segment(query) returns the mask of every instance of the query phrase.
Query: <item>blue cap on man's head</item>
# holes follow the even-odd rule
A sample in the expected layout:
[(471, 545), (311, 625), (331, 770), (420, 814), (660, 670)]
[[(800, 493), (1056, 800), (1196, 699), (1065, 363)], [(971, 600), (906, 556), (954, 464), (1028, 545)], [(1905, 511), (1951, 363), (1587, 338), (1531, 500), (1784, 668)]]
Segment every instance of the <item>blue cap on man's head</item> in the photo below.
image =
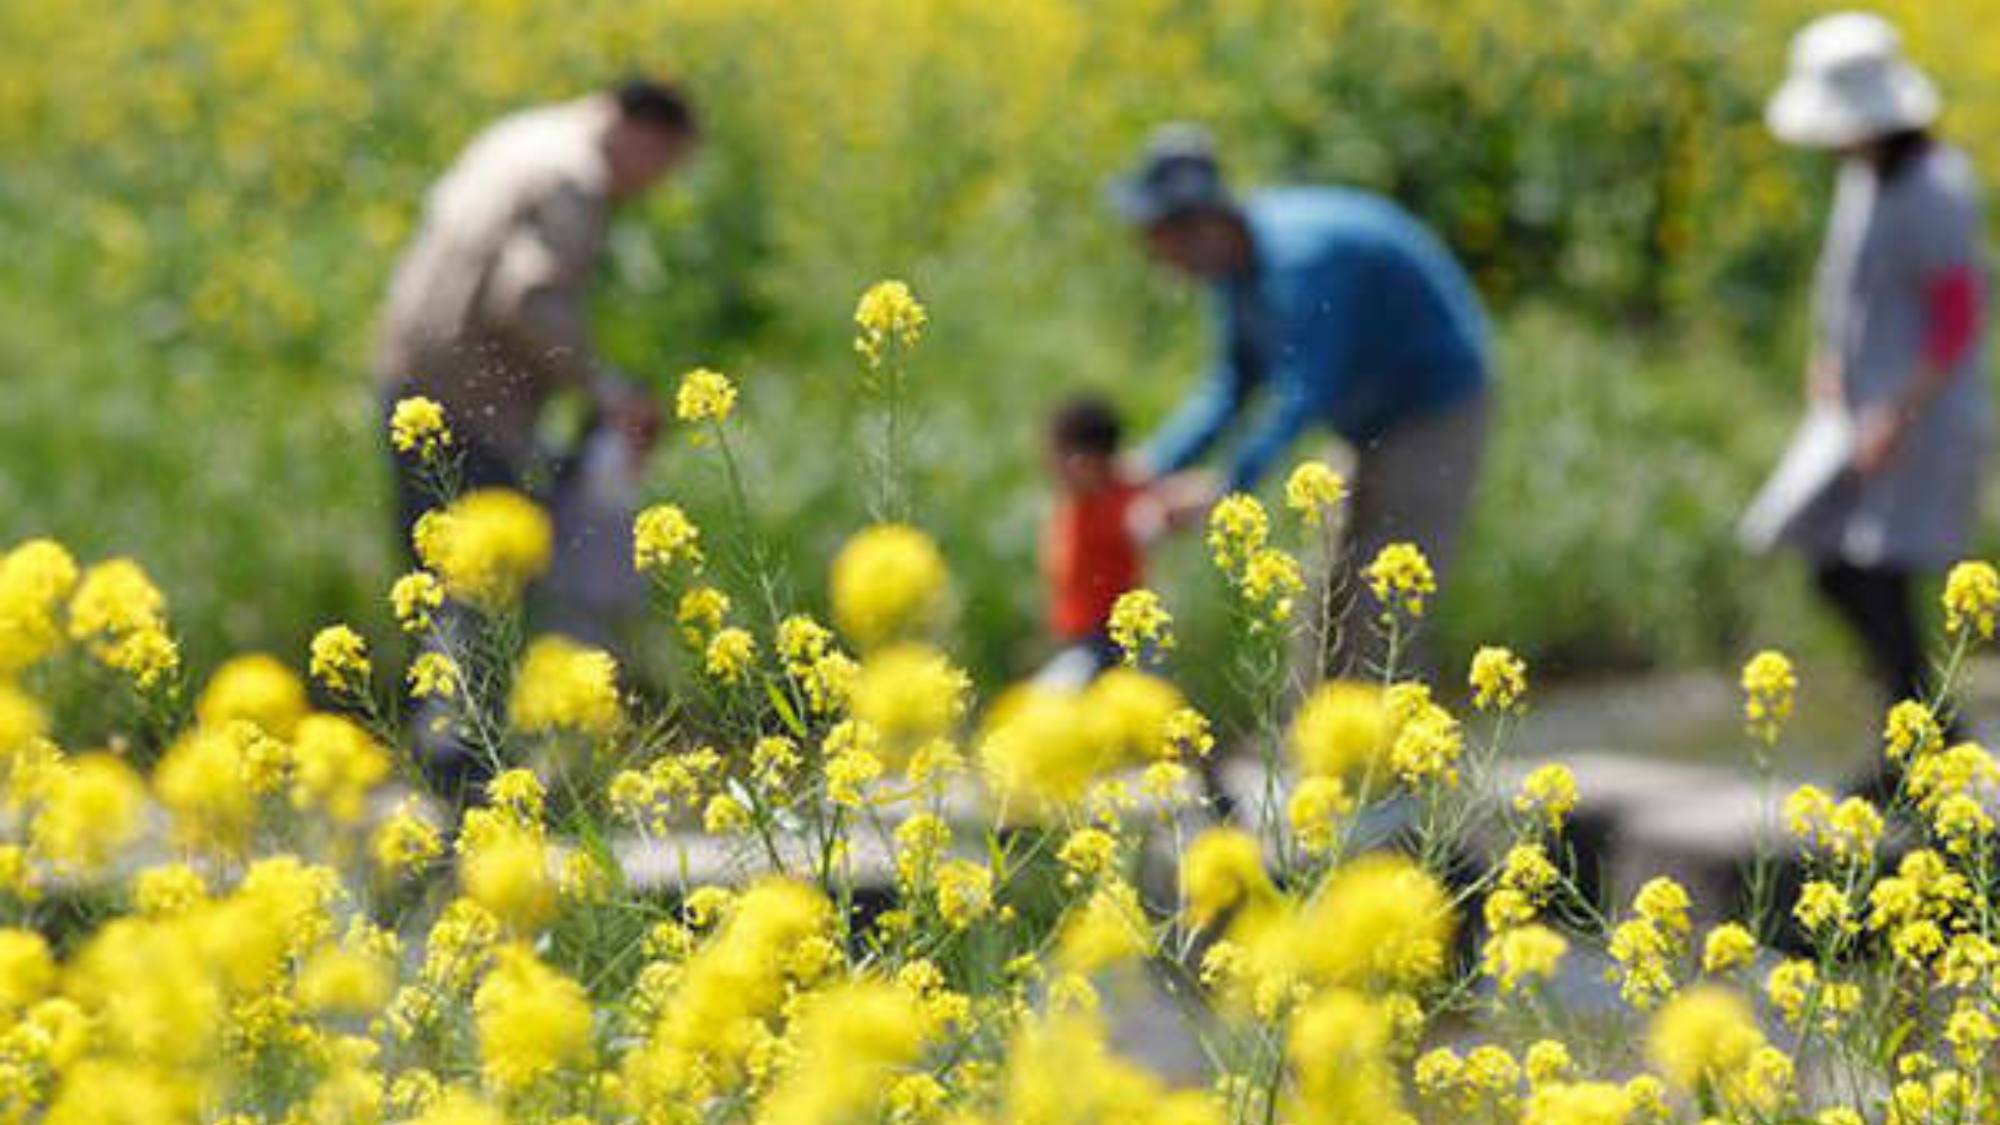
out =
[(1133, 169), (1107, 184), (1107, 195), (1113, 208), (1129, 223), (1143, 226), (1187, 212), (1232, 208), (1235, 204), (1224, 182), (1215, 154), (1213, 136), (1202, 126), (1189, 123), (1171, 123), (1154, 130)]

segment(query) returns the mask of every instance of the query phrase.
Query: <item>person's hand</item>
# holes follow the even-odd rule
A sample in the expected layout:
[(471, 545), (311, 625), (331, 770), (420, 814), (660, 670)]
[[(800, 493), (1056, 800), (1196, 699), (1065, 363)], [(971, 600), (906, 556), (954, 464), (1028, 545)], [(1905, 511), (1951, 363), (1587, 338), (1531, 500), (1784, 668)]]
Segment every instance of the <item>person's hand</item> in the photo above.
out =
[(1856, 471), (1864, 477), (1874, 476), (1890, 466), (1899, 454), (1908, 434), (1911, 416), (1899, 403), (1875, 403), (1863, 409), (1857, 420), (1854, 465)]
[(1177, 530), (1199, 525), (1223, 493), (1222, 481), (1215, 473), (1204, 470), (1190, 470), (1165, 476), (1155, 481), (1150, 489), (1160, 504), (1168, 528)]
[(1141, 455), (1135, 452), (1127, 452), (1119, 455), (1116, 465), (1116, 471), (1119, 480), (1132, 486), (1143, 488), (1151, 488), (1161, 478)]
[(654, 397), (639, 386), (622, 384), (606, 387), (599, 397), (599, 407), (602, 413), (603, 423), (622, 435), (635, 454), (643, 456), (653, 445), (663, 424), (663, 412)]

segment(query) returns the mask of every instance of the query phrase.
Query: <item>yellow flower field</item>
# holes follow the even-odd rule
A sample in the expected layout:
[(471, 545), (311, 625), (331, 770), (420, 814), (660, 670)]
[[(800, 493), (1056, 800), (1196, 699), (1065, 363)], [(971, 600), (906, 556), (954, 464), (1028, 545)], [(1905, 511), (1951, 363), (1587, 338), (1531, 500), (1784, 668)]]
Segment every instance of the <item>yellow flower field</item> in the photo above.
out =
[[(1575, 883), (1568, 825), (1584, 795), (1560, 762), (1496, 787), (1511, 727), (1532, 696), (1526, 664), (1504, 647), (1482, 648), (1465, 675), (1469, 712), (1391, 662), (1374, 681), (1300, 682), (1277, 659), (1298, 619), (1259, 574), (1289, 572), (1345, 490), (1326, 466), (1304, 463), (1289, 514), (1238, 495), (1216, 508), (1208, 537), (1248, 647), (1236, 674), (1259, 726), (1227, 744), (1175, 686), (1171, 603), (1149, 590), (1127, 595), (1116, 614), (1127, 661), (1080, 692), (978, 688), (939, 644), (955, 584), (918, 512), (854, 530), (828, 568), (833, 625), (752, 597), (753, 513), (700, 529), (668, 501), (639, 515), (634, 557), (706, 698), (699, 711), (666, 712), (626, 690), (611, 656), (555, 636), (524, 637), (523, 590), (548, 564), (546, 516), (514, 493), (441, 494), (416, 533), (421, 568), (382, 594), (424, 650), (410, 677), (428, 731), (406, 730), (396, 687), (375, 680), (374, 638), (332, 623), (292, 660), (246, 654), (209, 672), (182, 664), (166, 599), (133, 560), (79, 561), (50, 539), (19, 543), (0, 559), (0, 748), (7, 818), (0, 832), (0, 1105), (9, 1119), (58, 1121), (1177, 1122), (1985, 1120), (2000, 1112), (1990, 1077), (2000, 953), (1992, 895), (1998, 765), (1976, 744), (1945, 745), (1932, 704), (1910, 700), (1888, 716), (1885, 752), (1906, 771), (1889, 809), (1805, 787), (1768, 803), (1772, 833), (1744, 904), (1700, 904), (1664, 876), (1605, 911)], [(1204, 1053), (1205, 1082), (1169, 1082), (1111, 1044), (1109, 1013), (1162, 986)], [(1786, 656), (1766, 650), (1744, 669), (1745, 740), (1758, 759), (1783, 736), (1798, 681)], [(1401, 543), (1373, 562), (1392, 653), (1425, 624), (1430, 566)], [(1968, 563), (1948, 583), (1952, 669), (1989, 637), (2000, 594), (1986, 563)], [(472, 750), (485, 778), (459, 809), (425, 794), (415, 744), (444, 729)], [(128, 705), (133, 727), (102, 747), (74, 744), (44, 702), (79, 688)], [(681, 425), (707, 435), (704, 455), (731, 461), (730, 378), (693, 372)], [(426, 401), (406, 400), (393, 421), (417, 455), (448, 465), (451, 424)], [(1221, 756), (1261, 763), (1272, 780), (1229, 812), (1200, 780)], [(1572, 962), (1608, 966), (1616, 1011), (1575, 1010)], [(1408, 847), (1387, 849), (1364, 826), (1390, 806), (1405, 810)], [(632, 876), (632, 843), (680, 872), (661, 885)], [(863, 302), (862, 373), (890, 338)], [(1773, 857), (1798, 849), (1802, 885), (1775, 883)], [(904, 328), (897, 361), (921, 371), (921, 334)], [(876, 380), (873, 410), (899, 410), (893, 389)], [(1911, 826), (1891, 852), (1884, 816)]]

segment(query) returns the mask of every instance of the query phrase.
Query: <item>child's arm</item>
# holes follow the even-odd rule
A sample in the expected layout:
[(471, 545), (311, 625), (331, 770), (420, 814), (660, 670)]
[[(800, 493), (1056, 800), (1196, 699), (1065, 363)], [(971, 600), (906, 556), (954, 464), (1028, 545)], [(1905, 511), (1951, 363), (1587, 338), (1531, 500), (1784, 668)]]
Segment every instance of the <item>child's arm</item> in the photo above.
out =
[(1136, 493), (1125, 513), (1125, 534), (1142, 548), (1148, 548), (1165, 534), (1169, 528), (1169, 514), (1166, 504), (1153, 488), (1147, 488)]
[[(1215, 473), (1205, 470), (1187, 470), (1157, 479), (1148, 488), (1145, 493), (1155, 526), (1151, 537), (1200, 524), (1221, 494), (1221, 482)], [(1150, 542), (1149, 538), (1142, 537), (1141, 542)]]

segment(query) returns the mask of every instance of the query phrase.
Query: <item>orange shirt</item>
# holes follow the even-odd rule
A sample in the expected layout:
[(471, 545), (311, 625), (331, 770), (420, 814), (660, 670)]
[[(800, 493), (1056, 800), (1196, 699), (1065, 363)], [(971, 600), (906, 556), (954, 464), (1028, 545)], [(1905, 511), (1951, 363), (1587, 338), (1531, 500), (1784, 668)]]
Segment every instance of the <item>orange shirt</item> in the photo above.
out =
[(1042, 565), (1048, 592), (1049, 627), (1062, 640), (1083, 638), (1103, 628), (1119, 595), (1138, 586), (1142, 580), (1142, 556), (1129, 528), (1128, 514), (1141, 489), (1118, 482), (1094, 492), (1063, 497), (1052, 512), (1044, 534)]

